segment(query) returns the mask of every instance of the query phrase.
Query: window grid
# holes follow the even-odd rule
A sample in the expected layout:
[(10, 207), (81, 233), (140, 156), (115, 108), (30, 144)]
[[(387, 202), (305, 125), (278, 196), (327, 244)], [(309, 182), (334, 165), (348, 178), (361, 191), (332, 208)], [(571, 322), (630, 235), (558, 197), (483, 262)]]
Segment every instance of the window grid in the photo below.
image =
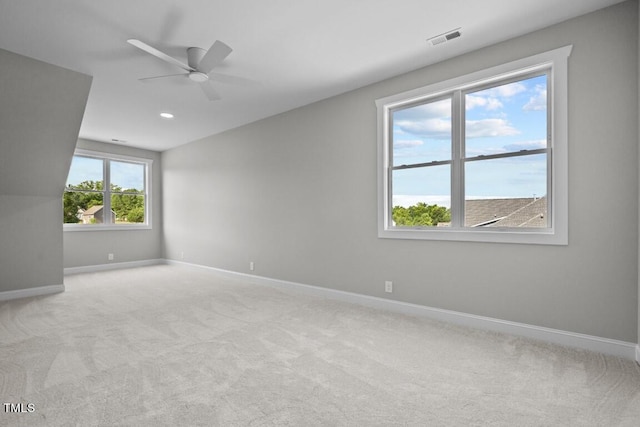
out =
[[(546, 90), (550, 92), (548, 85), (550, 70), (545, 68), (542, 73), (538, 71), (519, 74), (506, 79), (493, 81), (489, 84), (481, 84), (464, 89), (456, 89), (445, 97), (441, 97), (399, 106), (390, 111), (390, 123), (395, 123), (395, 112), (430, 104), (446, 99), (451, 99), (451, 159), (417, 163), (396, 165), (394, 154), (394, 142), (393, 125), (389, 130), (389, 158), (391, 159), (388, 178), (389, 182), (389, 209), (393, 209), (393, 171), (406, 169), (423, 168), (445, 165), (451, 165), (451, 189), (450, 193), (451, 201), (451, 227), (456, 228), (465, 228), (465, 197), (466, 193), (465, 176), (465, 167), (468, 162), (484, 161), (494, 159), (509, 158), (539, 154), (546, 154), (548, 165), (551, 161), (551, 155), (549, 126), (550, 120), (549, 114), (551, 97), (547, 95), (547, 128), (545, 132), (547, 140), (547, 147), (539, 149), (526, 149), (495, 154), (481, 154), (469, 157), (466, 154), (466, 98), (468, 94), (527, 80), (545, 75), (547, 84)], [(548, 174), (546, 197), (551, 200), (551, 181)], [(548, 206), (546, 216), (550, 219)]]
[[(499, 242), (518, 243), (567, 244), (568, 201), (567, 196), (568, 177), (567, 172), (567, 63), (573, 46), (561, 48), (456, 78), (378, 100), (379, 152), (378, 163), (383, 173), (378, 179), (379, 199), (379, 237), (387, 238)], [(533, 94), (532, 88), (547, 89), (538, 105), (546, 105), (546, 125), (542, 108), (537, 109), (535, 138), (528, 142), (522, 139), (523, 149), (518, 149), (519, 142), (509, 148), (505, 143), (504, 150), (482, 153), (483, 143), (474, 138), (474, 152), (466, 152), (465, 141), (467, 131), (471, 131), (477, 139), (477, 128), (466, 128), (466, 99), (473, 104), (478, 100), (464, 97), (481, 91), (536, 77), (545, 77), (526, 84)], [(411, 162), (411, 154), (402, 153), (402, 162), (394, 157), (394, 113), (448, 97), (452, 99), (451, 158)], [(534, 200), (543, 199), (538, 222), (524, 222), (520, 225), (505, 225), (505, 221), (491, 228), (465, 226), (465, 214), (466, 196), (477, 199), (486, 185), (488, 197), (496, 198), (491, 173), (486, 177), (480, 174), (500, 165), (509, 174), (519, 171), (518, 160), (522, 158), (524, 171), (532, 173), (526, 184), (516, 187), (516, 191)], [(412, 222), (403, 222), (401, 226), (395, 226), (394, 199), (405, 200), (411, 195), (432, 194), (407, 192), (406, 180), (416, 178), (419, 174), (403, 175), (402, 187), (394, 188), (394, 171), (426, 169), (450, 164), (451, 172), (451, 220), (450, 227), (411, 226)], [(465, 171), (481, 179), (466, 177), (476, 182), (465, 182)], [(473, 113), (472, 119), (478, 120), (479, 109)], [(472, 170), (468, 165), (483, 165)], [(420, 158), (421, 154), (418, 149), (413, 155)], [(504, 194), (508, 197), (524, 197)], [(425, 146), (429, 139), (423, 139)]]
[[(72, 223), (64, 223), (64, 229), (68, 231), (89, 230), (126, 229), (143, 229), (151, 228), (150, 189), (151, 179), (150, 181), (152, 160), (127, 156), (117, 155), (95, 152), (87, 150), (77, 149), (74, 155), (74, 159), (79, 158), (91, 159), (101, 161), (102, 165), (102, 190), (84, 189), (74, 189), (70, 185), (65, 188), (65, 193), (83, 193), (102, 194), (102, 199), (103, 211), (108, 213), (112, 211), (112, 196), (141, 196), (143, 199), (143, 206), (144, 218), (142, 222), (121, 223), (112, 221), (111, 215), (107, 214), (103, 215), (102, 223), (88, 226), (84, 224)], [(111, 166), (112, 162), (119, 162), (125, 164), (137, 165), (142, 167), (143, 178), (142, 183), (143, 188), (139, 191), (127, 191), (126, 187), (118, 191), (114, 190), (112, 181)]]

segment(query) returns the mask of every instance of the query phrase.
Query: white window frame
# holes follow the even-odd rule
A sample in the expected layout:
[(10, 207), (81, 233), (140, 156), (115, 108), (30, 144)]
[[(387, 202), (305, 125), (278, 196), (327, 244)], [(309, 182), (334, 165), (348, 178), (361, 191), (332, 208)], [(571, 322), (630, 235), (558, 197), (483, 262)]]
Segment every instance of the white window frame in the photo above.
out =
[[(143, 158), (118, 154), (108, 153), (84, 149), (75, 149), (74, 156), (79, 156), (93, 158), (103, 160), (103, 173), (105, 193), (104, 202), (104, 208), (107, 213), (111, 210), (110, 171), (109, 161), (120, 161), (145, 165), (145, 187), (144, 198), (145, 204), (144, 208), (145, 216), (145, 221), (142, 223), (128, 224), (118, 224), (108, 223), (85, 225), (87, 224), (77, 224), (63, 223), (63, 231), (95, 231), (118, 230), (135, 230), (152, 229), (151, 195), (152, 193), (152, 169), (153, 159)], [(105, 216), (110, 218), (110, 215)]]
[[(378, 238), (461, 241), (510, 243), (568, 245), (568, 60), (573, 46), (570, 45), (466, 75), (376, 100), (378, 125)], [(391, 215), (392, 209), (391, 190), (391, 112), (405, 106), (422, 103), (459, 91), (465, 91), (546, 69), (548, 69), (548, 90), (551, 95), (549, 116), (550, 137), (548, 143), (548, 199), (551, 222), (550, 227), (536, 229), (500, 228), (472, 228), (459, 226), (410, 228), (393, 226)], [(454, 171), (452, 166), (452, 185), (463, 185), (461, 174)], [(452, 209), (459, 209), (463, 201), (452, 200)], [(459, 150), (462, 142), (454, 137), (454, 150)], [(463, 126), (459, 122), (452, 125)]]

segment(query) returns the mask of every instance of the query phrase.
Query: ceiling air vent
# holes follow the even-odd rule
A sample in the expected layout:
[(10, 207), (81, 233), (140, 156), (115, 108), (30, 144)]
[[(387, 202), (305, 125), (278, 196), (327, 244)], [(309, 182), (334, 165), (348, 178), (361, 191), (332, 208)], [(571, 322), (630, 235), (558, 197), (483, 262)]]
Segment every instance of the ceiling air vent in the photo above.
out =
[(452, 40), (461, 36), (461, 27), (454, 29), (442, 34), (427, 39), (428, 42), (433, 46), (444, 43), (448, 41)]

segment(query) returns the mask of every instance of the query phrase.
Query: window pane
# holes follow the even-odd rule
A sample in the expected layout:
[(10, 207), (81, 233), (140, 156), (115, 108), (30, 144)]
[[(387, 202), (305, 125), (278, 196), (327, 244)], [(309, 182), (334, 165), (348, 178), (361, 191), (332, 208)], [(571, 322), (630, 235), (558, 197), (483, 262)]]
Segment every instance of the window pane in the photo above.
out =
[(74, 156), (72, 162), (68, 176), (66, 186), (69, 188), (87, 190), (102, 190), (103, 176), (103, 160), (88, 157)]
[(446, 99), (394, 111), (391, 116), (393, 133), (393, 156), (392, 165), (397, 166), (431, 162), (432, 161), (451, 160), (451, 99)]
[(465, 162), (465, 226), (470, 227), (482, 226), (487, 227), (548, 227), (547, 202), (546, 194), (547, 190), (547, 154), (538, 154), (505, 158)]
[[(392, 204), (393, 210), (392, 214), (394, 225), (398, 227), (429, 226), (446, 226), (450, 221), (449, 209), (451, 204), (450, 187), (450, 165), (434, 166), (397, 170), (393, 170), (393, 185)], [(436, 204), (439, 208), (428, 207)]]
[(547, 75), (542, 75), (465, 94), (465, 154), (467, 158), (482, 155), (488, 155), (525, 150), (546, 148), (548, 131), (547, 124)]
[[(147, 220), (150, 216), (147, 182), (149, 178), (151, 160), (139, 158), (123, 159), (113, 159), (102, 153), (79, 149), (74, 156), (68, 177), (63, 199), (63, 223), (68, 224), (91, 225), (100, 223), (106, 230), (110, 227), (128, 224), (148, 227)], [(80, 229), (85, 227), (71, 227), (65, 226), (65, 230)]]
[(142, 193), (144, 192), (145, 174), (145, 166), (141, 164), (117, 161), (111, 161), (110, 166), (111, 189), (114, 191), (122, 191), (127, 192)]
[(143, 195), (123, 194), (113, 194), (111, 197), (111, 207), (115, 215), (115, 224), (143, 223), (145, 220), (145, 213), (144, 208), (145, 204)]
[(64, 223), (79, 224), (86, 225), (101, 224), (105, 222), (103, 203), (103, 193), (95, 192), (91, 192), (65, 191), (63, 198), (63, 218)]

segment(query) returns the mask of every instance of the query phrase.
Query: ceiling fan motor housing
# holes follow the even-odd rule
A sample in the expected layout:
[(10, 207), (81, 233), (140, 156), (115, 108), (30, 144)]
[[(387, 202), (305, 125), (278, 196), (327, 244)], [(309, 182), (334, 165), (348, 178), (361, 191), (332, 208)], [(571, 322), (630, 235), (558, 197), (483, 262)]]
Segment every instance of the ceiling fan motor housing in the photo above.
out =
[(206, 53), (206, 50), (201, 48), (195, 47), (189, 47), (187, 50), (187, 56), (189, 68), (190, 67), (194, 69), (197, 70), (200, 62)]
[(188, 75), (189, 79), (195, 82), (201, 83), (206, 81), (209, 79), (208, 75), (202, 72), (198, 71), (198, 66), (200, 62), (206, 53), (206, 50), (196, 47), (191, 47), (187, 49), (187, 53), (188, 65), (197, 71), (191, 71)]

